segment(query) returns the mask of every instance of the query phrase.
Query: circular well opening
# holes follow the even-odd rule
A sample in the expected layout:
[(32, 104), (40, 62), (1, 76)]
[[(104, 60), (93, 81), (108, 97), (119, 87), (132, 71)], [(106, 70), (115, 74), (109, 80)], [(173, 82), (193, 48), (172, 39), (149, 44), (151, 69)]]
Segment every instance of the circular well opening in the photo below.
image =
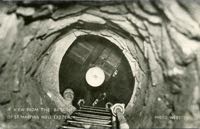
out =
[(106, 39), (97, 36), (93, 36), (82, 36), (78, 37), (66, 52), (62, 59), (59, 72), (59, 88), (61, 95), (66, 89), (71, 88), (74, 92), (74, 98), (73, 105), (77, 107), (77, 104), (80, 99), (84, 99), (87, 105), (93, 105), (95, 100), (99, 100), (95, 106), (104, 107), (107, 102), (116, 103), (123, 103), (127, 105), (132, 95), (134, 86), (134, 79), (131, 70), (130, 66), (126, 58), (123, 54), (121, 49), (120, 49), (115, 45)]

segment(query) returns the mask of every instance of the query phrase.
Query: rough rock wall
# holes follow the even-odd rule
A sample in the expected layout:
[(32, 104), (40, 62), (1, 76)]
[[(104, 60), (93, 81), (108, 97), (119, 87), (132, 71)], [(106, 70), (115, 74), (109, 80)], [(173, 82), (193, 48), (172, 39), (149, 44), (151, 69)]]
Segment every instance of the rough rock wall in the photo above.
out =
[(95, 35), (103, 37), (115, 43), (126, 54), (133, 71), (133, 75), (136, 79), (135, 88), (130, 103), (126, 109), (126, 117), (131, 128), (146, 127), (200, 127), (199, 119), (200, 115), (200, 47), (200, 30), (199, 26), (200, 22), (199, 16), (200, 2), (196, 0), (191, 1), (183, 0), (158, 0), (154, 1), (146, 0), (137, 0), (139, 1), (115, 2), (76, 2), (65, 2), (61, 4), (57, 2), (41, 3), (31, 1), (17, 2), (0, 2), (0, 89), (0, 119), (2, 128), (43, 128), (52, 129), (59, 125), (61, 120), (55, 119), (39, 119), (33, 118), (21, 119), (13, 118), (12, 114), (45, 114), (50, 115), (54, 114), (52, 110), (44, 112), (30, 111), (26, 112), (13, 110), (17, 108), (37, 107), (44, 108), (50, 107), (56, 108), (55, 100), (48, 92), (52, 93), (57, 91), (47, 87), (52, 84), (58, 85), (55, 74), (58, 73), (59, 63), (56, 57), (62, 58), (62, 54), (57, 53), (63, 48), (61, 53), (65, 51), (71, 42), (81, 35)]

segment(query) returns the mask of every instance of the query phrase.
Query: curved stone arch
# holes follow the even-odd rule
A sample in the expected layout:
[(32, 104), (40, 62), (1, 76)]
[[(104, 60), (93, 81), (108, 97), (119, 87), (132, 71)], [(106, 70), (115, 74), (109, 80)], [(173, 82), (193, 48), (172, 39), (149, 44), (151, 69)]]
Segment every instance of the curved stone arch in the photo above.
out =
[(134, 106), (134, 102), (136, 99), (136, 94), (138, 87), (141, 87), (141, 78), (139, 74), (141, 70), (140, 70), (138, 62), (133, 57), (127, 45), (127, 44), (132, 43), (133, 45), (133, 42), (129, 40), (124, 38), (112, 31), (105, 30), (95, 31), (88, 30), (84, 30), (78, 29), (80, 30), (73, 29), (67, 33), (60, 39), (56, 42), (52, 50), (49, 60), (41, 73), (42, 80), (46, 80), (42, 82), (42, 85), (50, 98), (56, 103), (57, 99), (53, 99), (57, 96), (57, 98), (63, 99), (60, 94), (59, 91), (59, 71), (61, 62), (66, 52), (76, 39), (80, 36), (90, 35), (97, 36), (104, 38), (108, 40), (119, 48), (123, 53), (130, 65), (133, 77), (135, 78), (135, 83), (132, 94), (131, 99), (130, 99), (128, 104), (125, 109), (130, 109)]

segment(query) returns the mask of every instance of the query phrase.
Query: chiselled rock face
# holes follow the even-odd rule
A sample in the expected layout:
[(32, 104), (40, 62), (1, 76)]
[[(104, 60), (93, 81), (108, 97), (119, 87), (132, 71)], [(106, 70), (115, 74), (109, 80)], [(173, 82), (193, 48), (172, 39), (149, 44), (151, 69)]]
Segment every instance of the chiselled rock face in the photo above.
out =
[(0, 128), (25, 129), (35, 128), (47, 129), (56, 128), (67, 117), (54, 117), (58, 114), (62, 114), (61, 109), (65, 112), (64, 116), (68, 116), (75, 108), (64, 103), (63, 92), (67, 89), (72, 89), (74, 93), (73, 105), (77, 107), (77, 103), (80, 99), (84, 99), (87, 105), (93, 105), (95, 100), (100, 96), (104, 98), (94, 106), (104, 107), (107, 102), (116, 103), (125, 103), (126, 107), (125, 112), (125, 117), (127, 120), (130, 128), (169, 128), (200, 127), (199, 119), (200, 113), (199, 107), (200, 103), (200, 34), (200, 3), (198, 0), (194, 1), (184, 0), (154, 0), (120, 1), (116, 3), (111, 0), (107, 0), (103, 2), (54, 2), (35, 2), (31, 0), (23, 0), (20, 2), (0, 2), (0, 115)]

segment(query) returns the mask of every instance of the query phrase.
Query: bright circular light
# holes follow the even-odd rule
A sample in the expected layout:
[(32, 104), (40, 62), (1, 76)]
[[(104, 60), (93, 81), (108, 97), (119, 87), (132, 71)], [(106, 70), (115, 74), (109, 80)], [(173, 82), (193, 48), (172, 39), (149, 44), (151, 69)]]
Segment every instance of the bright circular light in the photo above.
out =
[(105, 80), (105, 76), (104, 72), (101, 68), (97, 67), (93, 67), (89, 69), (86, 73), (86, 80), (89, 85), (93, 87), (97, 87), (103, 84), (104, 80)]

